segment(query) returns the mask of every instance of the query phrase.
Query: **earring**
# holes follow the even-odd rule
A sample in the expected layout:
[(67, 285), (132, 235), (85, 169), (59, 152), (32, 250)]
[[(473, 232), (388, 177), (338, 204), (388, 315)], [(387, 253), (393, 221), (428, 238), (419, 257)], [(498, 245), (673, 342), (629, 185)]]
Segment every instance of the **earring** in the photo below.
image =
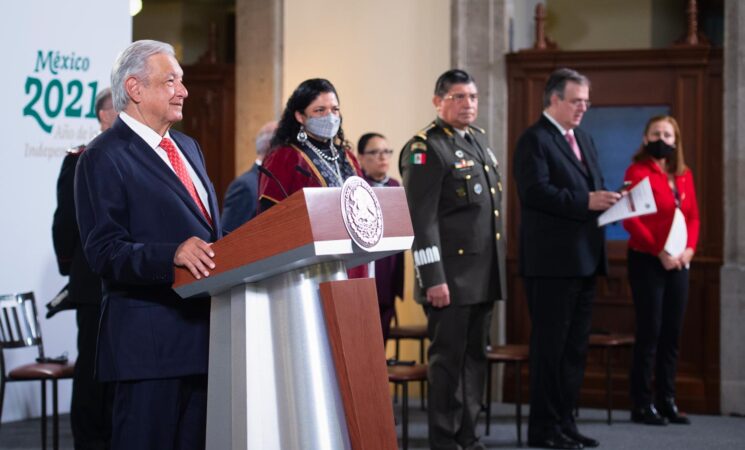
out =
[(307, 141), (308, 137), (304, 129), (304, 125), (301, 125), (296, 137), (297, 141), (301, 143), (305, 143)]

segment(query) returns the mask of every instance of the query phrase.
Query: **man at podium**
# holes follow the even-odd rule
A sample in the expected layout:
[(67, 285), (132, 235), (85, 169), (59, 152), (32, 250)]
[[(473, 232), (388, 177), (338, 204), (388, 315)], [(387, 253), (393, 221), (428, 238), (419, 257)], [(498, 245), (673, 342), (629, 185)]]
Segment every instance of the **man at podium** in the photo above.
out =
[(415, 289), (415, 299), (423, 304), (428, 320), (429, 349), (428, 396), (429, 443), (431, 449), (485, 449), (476, 434), (476, 418), (481, 406), (486, 368), (485, 350), (494, 300), (504, 299), (504, 256), (500, 207), (502, 187), (498, 171), (498, 162), (486, 139), (485, 131), (472, 125), (478, 114), (478, 94), (474, 79), (466, 72), (455, 69), (446, 72), (437, 79), (433, 101), (439, 117), (414, 136), (404, 147), (399, 162), (415, 234), (413, 250), (418, 285)]
[(188, 268), (196, 279), (207, 276), (214, 265), (210, 244), (221, 237), (215, 191), (206, 173), (203, 156), (196, 141), (170, 127), (182, 118), (182, 108), (188, 93), (183, 83), (183, 72), (176, 59), (171, 45), (150, 40), (134, 42), (118, 56), (112, 71), (113, 104), (119, 115), (112, 127), (91, 142), (79, 160), (75, 181), (75, 199), (78, 223), (86, 257), (92, 269), (103, 278), (103, 300), (97, 346), (97, 376), (99, 380), (116, 382), (111, 449), (199, 449), (205, 446), (208, 353), (210, 304), (207, 298), (183, 300), (173, 291), (174, 265)]

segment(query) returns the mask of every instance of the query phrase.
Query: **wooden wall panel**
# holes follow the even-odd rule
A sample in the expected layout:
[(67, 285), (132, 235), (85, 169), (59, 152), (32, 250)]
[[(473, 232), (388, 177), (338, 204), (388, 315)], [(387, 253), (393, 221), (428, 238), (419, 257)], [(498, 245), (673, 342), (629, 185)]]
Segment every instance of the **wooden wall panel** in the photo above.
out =
[[(679, 405), (687, 411), (702, 413), (719, 413), (719, 270), (722, 264), (723, 227), (722, 190), (722, 50), (702, 47), (628, 51), (564, 52), (560, 51), (524, 52), (507, 55), (509, 100), (508, 147), (508, 167), (512, 167), (515, 144), (522, 131), (537, 120), (543, 108), (541, 98), (545, 81), (552, 70), (559, 67), (571, 67), (588, 76), (592, 82), (591, 97), (594, 106), (668, 105), (681, 124), (686, 160), (693, 170), (702, 217), (700, 243), (691, 271), (690, 295), (681, 344), (677, 384)], [(625, 242), (614, 241), (608, 243), (609, 275), (600, 278), (593, 313), (593, 329), (619, 333), (634, 333), (634, 311), (627, 279)], [(519, 206), (512, 173), (505, 173), (508, 180), (508, 250), (507, 261), (509, 301), (507, 305), (507, 341), (513, 344), (529, 344), (530, 324), (521, 278), (518, 273), (518, 246)], [(602, 353), (593, 351), (589, 355), (585, 381), (581, 395), (581, 403), (586, 406), (603, 407), (605, 403)], [(628, 380), (631, 353), (627, 350), (614, 355), (613, 400), (616, 407), (629, 407)], [(527, 367), (524, 373), (524, 394), (528, 396)], [(509, 379), (504, 394), (507, 399), (512, 399)]]
[(186, 99), (184, 107), (184, 120), (181, 125), (185, 133), (196, 139), (202, 149), (205, 159), (208, 175), (214, 185), (221, 207), (228, 184), (235, 178), (235, 68), (233, 64), (196, 64), (184, 67), (184, 82), (189, 92), (189, 98)]

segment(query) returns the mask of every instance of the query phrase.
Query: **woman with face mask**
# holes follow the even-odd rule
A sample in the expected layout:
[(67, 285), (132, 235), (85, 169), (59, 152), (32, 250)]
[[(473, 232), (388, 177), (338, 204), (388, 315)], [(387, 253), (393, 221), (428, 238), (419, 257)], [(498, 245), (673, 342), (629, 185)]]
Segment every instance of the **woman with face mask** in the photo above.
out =
[(327, 79), (310, 79), (301, 83), (289, 98), (271, 143), (269, 152), (263, 162), (263, 167), (272, 173), (279, 183), (266, 176), (260, 176), (259, 191), (260, 212), (265, 210), (286, 198), (283, 188), (288, 196), (296, 191), (305, 187), (340, 187), (347, 178), (354, 175), (361, 176), (359, 164), (352, 153), (348, 150), (341, 124), (341, 118), (338, 96), (334, 87)]
[[(341, 187), (345, 180), (352, 176), (362, 176), (358, 161), (348, 148), (341, 125), (342, 121), (337, 92), (333, 85), (326, 79), (310, 79), (301, 83), (289, 98), (270, 145), (270, 149), (262, 163), (263, 168), (273, 175), (274, 179), (262, 174), (259, 181), (259, 214), (301, 189), (307, 187)], [(366, 265), (348, 270), (350, 278), (367, 276)]]
[[(648, 425), (689, 424), (689, 418), (678, 410), (675, 400), (675, 381), (679, 342), (688, 295), (689, 267), (695, 252), (699, 233), (699, 215), (692, 173), (684, 162), (684, 155), (679, 126), (673, 117), (664, 115), (651, 118), (646, 125), (642, 146), (633, 158), (633, 162), (626, 172), (624, 181), (632, 187), (645, 178), (649, 179), (657, 207), (657, 213), (625, 220), (623, 226), (629, 232), (628, 249), (628, 272), (635, 310), (636, 326), (634, 351), (630, 380), (630, 391), (632, 403), (631, 421)], [(655, 371), (654, 397), (652, 391), (652, 374), (653, 366)]]

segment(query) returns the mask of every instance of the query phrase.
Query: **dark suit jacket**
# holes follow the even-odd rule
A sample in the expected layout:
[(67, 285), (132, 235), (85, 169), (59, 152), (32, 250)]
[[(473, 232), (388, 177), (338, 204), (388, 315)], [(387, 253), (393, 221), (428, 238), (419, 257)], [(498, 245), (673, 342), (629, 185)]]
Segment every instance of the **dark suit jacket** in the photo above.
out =
[(561, 132), (543, 115), (538, 121), (524, 132), (518, 141), (514, 159), (514, 174), (521, 206), (520, 241), (520, 273), (527, 277), (582, 277), (606, 273), (605, 230), (597, 226), (597, 212), (588, 210), (589, 192), (605, 188), (598, 162), (597, 150), (590, 135), (577, 128), (573, 131), (583, 156), (583, 162), (579, 162)]
[(171, 136), (198, 175), (208, 192), (208, 207), (214, 222), (213, 230), (177, 176), (152, 149), (123, 122), (118, 118), (113, 127), (92, 141), (78, 163), (75, 182), (75, 196), (81, 239), (90, 266), (104, 279), (104, 298), (97, 353), (97, 375), (103, 381), (174, 377), (207, 373), (209, 328), (209, 298), (183, 300), (170, 288), (174, 278), (173, 258), (180, 243), (195, 235), (210, 243), (222, 236), (214, 189), (206, 173), (203, 157), (197, 143), (186, 135), (172, 130)]
[(254, 164), (250, 170), (245, 172), (230, 183), (225, 196), (221, 218), (224, 233), (229, 233), (254, 217), (256, 214), (258, 198), (258, 171), (257, 164)]
[(57, 207), (54, 214), (52, 230), (54, 247), (57, 258), (59, 270), (62, 275), (69, 275), (68, 291), (70, 303), (97, 305), (101, 302), (102, 293), (100, 277), (92, 271), (85, 258), (75, 215), (74, 188), (74, 181), (75, 169), (83, 150), (83, 146), (69, 151), (63, 161), (57, 183)]

